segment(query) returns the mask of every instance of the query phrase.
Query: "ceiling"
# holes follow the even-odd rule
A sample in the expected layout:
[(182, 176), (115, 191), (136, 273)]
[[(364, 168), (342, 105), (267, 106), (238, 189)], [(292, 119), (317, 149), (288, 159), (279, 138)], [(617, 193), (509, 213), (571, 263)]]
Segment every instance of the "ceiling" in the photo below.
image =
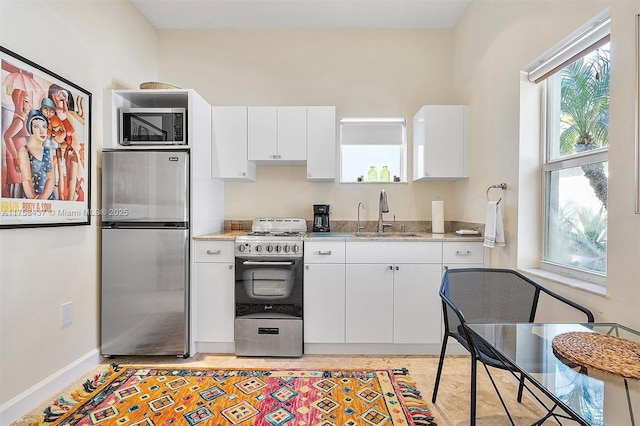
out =
[(162, 30), (177, 29), (367, 29), (437, 28), (449, 28), (454, 27), (472, 0), (130, 0), (155, 28)]

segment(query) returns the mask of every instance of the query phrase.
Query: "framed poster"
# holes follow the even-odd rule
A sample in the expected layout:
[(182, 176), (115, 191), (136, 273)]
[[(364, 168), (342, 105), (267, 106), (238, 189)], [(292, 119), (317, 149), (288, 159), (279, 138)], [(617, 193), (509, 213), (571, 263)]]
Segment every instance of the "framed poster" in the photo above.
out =
[(23, 227), (77, 225), (88, 225), (90, 221), (91, 94), (75, 84), (0, 46), (0, 95), (1, 103), (0, 132), (2, 136), (2, 159), (0, 166), (2, 181), (0, 204), (0, 227)]

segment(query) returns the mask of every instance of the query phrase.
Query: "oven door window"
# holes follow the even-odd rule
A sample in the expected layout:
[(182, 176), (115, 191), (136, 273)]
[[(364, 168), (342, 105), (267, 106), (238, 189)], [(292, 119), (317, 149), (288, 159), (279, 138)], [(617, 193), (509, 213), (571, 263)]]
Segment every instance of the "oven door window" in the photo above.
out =
[(259, 313), (279, 313), (302, 317), (302, 258), (288, 260), (258, 260), (236, 259), (236, 278), (235, 289), (236, 317)]

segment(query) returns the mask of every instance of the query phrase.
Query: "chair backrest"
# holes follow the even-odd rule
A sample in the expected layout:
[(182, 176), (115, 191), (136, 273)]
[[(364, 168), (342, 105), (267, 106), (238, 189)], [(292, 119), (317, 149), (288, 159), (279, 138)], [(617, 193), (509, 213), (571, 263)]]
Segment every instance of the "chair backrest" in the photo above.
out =
[(448, 331), (457, 332), (461, 323), (460, 314), (466, 323), (534, 322), (540, 291), (540, 286), (528, 278), (513, 270), (485, 268), (449, 269), (444, 274), (440, 290), (440, 295), (443, 299), (447, 299), (453, 307), (444, 302), (445, 325)]

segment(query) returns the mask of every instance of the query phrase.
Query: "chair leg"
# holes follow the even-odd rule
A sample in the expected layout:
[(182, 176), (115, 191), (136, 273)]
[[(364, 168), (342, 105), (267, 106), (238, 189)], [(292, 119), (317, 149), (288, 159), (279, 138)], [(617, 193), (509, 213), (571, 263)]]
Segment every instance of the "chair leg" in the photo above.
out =
[(523, 392), (524, 386), (524, 379), (525, 381), (524, 374), (523, 374), (520, 375), (518, 392), (517, 399), (517, 400), (520, 404), (522, 401)]
[[(483, 363), (484, 364), (482, 364), (487, 374), (487, 375), (491, 382), (494, 389), (509, 420), (511, 425), (514, 426), (516, 425), (511, 415), (510, 414), (505, 402), (498, 388), (496, 383), (491, 374), (487, 365)], [(524, 384), (524, 382), (520, 383)]]
[(470, 426), (476, 426), (476, 391), (477, 385), (476, 381), (477, 375), (477, 361), (474, 353), (471, 350), (471, 374), (470, 397)]
[(446, 333), (443, 338), (443, 341), (440, 356), (434, 387), (432, 398), (432, 403), (436, 403), (437, 394), (443, 366), (446, 349), (448, 337)]

